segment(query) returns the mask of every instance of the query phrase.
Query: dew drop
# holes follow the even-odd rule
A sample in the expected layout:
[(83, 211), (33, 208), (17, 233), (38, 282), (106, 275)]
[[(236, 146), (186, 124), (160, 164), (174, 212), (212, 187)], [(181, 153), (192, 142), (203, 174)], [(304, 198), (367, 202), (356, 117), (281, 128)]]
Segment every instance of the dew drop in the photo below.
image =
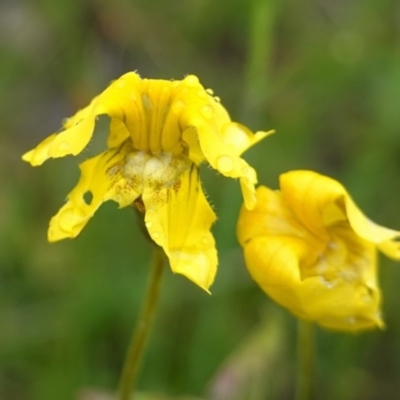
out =
[(214, 109), (211, 105), (207, 105), (203, 107), (202, 106), (201, 110), (200, 110), (203, 116), (209, 119), (209, 118), (213, 117), (214, 113)]
[(234, 165), (233, 161), (231, 157), (226, 155), (224, 155), (217, 158), (217, 168), (220, 172), (225, 173), (231, 172), (234, 166)]

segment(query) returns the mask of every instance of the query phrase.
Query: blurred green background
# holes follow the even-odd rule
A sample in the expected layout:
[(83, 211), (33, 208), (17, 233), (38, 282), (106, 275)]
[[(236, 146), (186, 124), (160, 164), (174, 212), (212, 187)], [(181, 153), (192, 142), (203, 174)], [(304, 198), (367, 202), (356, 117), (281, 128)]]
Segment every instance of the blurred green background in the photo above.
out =
[[(20, 161), (20, 155), (59, 128), (62, 119), (74, 113), (121, 74), (132, 69), (149, 78), (180, 79), (187, 74), (197, 74), (204, 86), (213, 88), (234, 119), (256, 130), (276, 129), (277, 133), (249, 151), (244, 157), (258, 169), (260, 182), (276, 188), (279, 174), (291, 169), (312, 168), (341, 180), (367, 215), (381, 224), (400, 230), (399, 202), (400, 138), (400, 2), (396, 0), (270, 0), (116, 1), (94, 0), (1, 0), (0, 11), (0, 400), (106, 399), (115, 388), (146, 283), (151, 248), (139, 231), (135, 214), (130, 209), (118, 210), (114, 203), (105, 204), (77, 239), (54, 244), (46, 243), (46, 226), (78, 179), (78, 164), (96, 149), (96, 140), (82, 156), (50, 161), (37, 170)], [(215, 400), (293, 399), (295, 368), (295, 321), (287, 312), (272, 304), (249, 278), (234, 234), (241, 197), (238, 184), (204, 167), (204, 185), (219, 217), (214, 229), (221, 261), (211, 297), (183, 278), (166, 271), (157, 322), (142, 367), (138, 389), (175, 396), (189, 395)], [(380, 273), (387, 330), (351, 336), (317, 329), (317, 399), (337, 400), (374, 399), (398, 399), (400, 376), (399, 265), (382, 259)]]

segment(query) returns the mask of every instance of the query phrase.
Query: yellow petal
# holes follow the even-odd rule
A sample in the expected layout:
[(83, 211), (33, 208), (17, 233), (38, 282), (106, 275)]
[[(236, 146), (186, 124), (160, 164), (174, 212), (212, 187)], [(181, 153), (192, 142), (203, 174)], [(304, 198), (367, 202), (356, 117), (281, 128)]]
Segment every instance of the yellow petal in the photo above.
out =
[(345, 198), (345, 204), (348, 218), (351, 225), (355, 232), (361, 237), (373, 243), (377, 244), (379, 249), (389, 257), (398, 260), (400, 259), (400, 232), (380, 226), (367, 218), (358, 208), (352, 199), (347, 195)]
[(266, 137), (276, 132), (273, 130), (265, 132), (261, 131), (255, 133), (251, 132), (248, 128), (243, 125), (233, 122), (231, 122), (223, 126), (222, 131), (222, 138), (224, 144), (228, 146), (239, 155), (240, 155), (254, 145)]
[(117, 147), (119, 146), (126, 140), (130, 137), (130, 134), (123, 121), (120, 120), (116, 118), (111, 118), (110, 125), (110, 130), (109, 135), (107, 141), (107, 147), (110, 148)]
[[(339, 330), (354, 331), (383, 326), (380, 314), (380, 293), (375, 281), (354, 283), (350, 280), (340, 279), (329, 281), (320, 276), (314, 276), (303, 278), (300, 274), (300, 264), (308, 250), (306, 245), (302, 240), (288, 237), (266, 236), (260, 236), (249, 241), (244, 248), (246, 264), (251, 276), (270, 297), (290, 310), (300, 318), (316, 322), (325, 327)], [(371, 253), (375, 250), (370, 248)]]
[(29, 151), (22, 156), (22, 159), (27, 162), (28, 162), (33, 166), (37, 166), (41, 165), (44, 161), (48, 159), (48, 153), (49, 147), (52, 143), (57, 135), (55, 132), (54, 134), (48, 137), (38, 144), (37, 147)]
[(64, 123), (65, 130), (60, 133), (52, 135), (45, 139), (34, 149), (23, 155), (23, 160), (31, 163), (31, 165), (36, 166), (40, 165), (50, 158), (56, 158), (71, 154), (75, 155), (81, 152), (90, 140), (93, 132), (95, 121), (97, 115), (93, 106), (94, 102), (93, 100), (89, 106), (79, 111), (72, 117), (66, 120)]
[(338, 182), (330, 178), (311, 171), (303, 171), (292, 171), (281, 175), (280, 179), (282, 192), (292, 208), (304, 224), (313, 232), (318, 235), (324, 227), (342, 221), (348, 221), (357, 235), (372, 243), (378, 244), (378, 248), (388, 256), (395, 259), (400, 259), (400, 232), (380, 226), (367, 218), (358, 208), (344, 187)]
[(81, 175), (80, 179), (76, 187), (72, 190), (68, 196), (68, 201), (51, 220), (47, 238), (52, 242), (67, 238), (73, 238), (77, 236), (102, 203), (108, 200), (113, 200), (119, 203), (119, 207), (124, 207), (132, 203), (140, 194), (135, 186), (134, 182), (128, 180), (124, 177), (123, 170), (126, 155), (132, 150), (129, 144), (125, 144), (118, 148), (111, 149), (103, 153), (84, 162), (80, 165)]
[[(286, 205), (282, 198), (282, 194), (278, 191), (274, 191), (264, 186), (259, 186), (256, 191), (256, 205), (252, 210), (248, 210), (246, 207), (242, 207), (240, 213), (237, 226), (237, 234), (239, 242), (243, 246), (252, 239), (259, 236), (268, 235), (282, 235), (303, 238), (307, 237), (308, 242), (311, 238), (307, 236), (304, 228), (296, 217)], [(313, 245), (317, 248), (317, 242)]]
[(186, 169), (172, 185), (160, 187), (157, 191), (152, 187), (144, 187), (142, 198), (146, 209), (145, 222), (150, 235), (154, 241), (164, 249), (169, 259), (173, 272), (182, 274), (207, 291), (214, 280), (217, 264), (217, 255), (214, 239), (210, 231), (211, 226), (216, 218), (214, 213), (207, 201), (201, 187), (197, 168), (193, 163), (190, 169)]
[(109, 145), (119, 145), (124, 140), (120, 137), (126, 135), (126, 131), (122, 132), (122, 126), (115, 127), (115, 117), (124, 122), (126, 115), (126, 111), (135, 100), (134, 96), (140, 81), (139, 76), (132, 72), (124, 75), (114, 82), (98, 96), (93, 99), (88, 106), (80, 110), (73, 116), (65, 120), (63, 124), (64, 130), (57, 134), (54, 134), (40, 143), (36, 148), (26, 153), (23, 157), (24, 160), (29, 162), (33, 165), (39, 165), (50, 158), (54, 158), (63, 157), (70, 154), (75, 155), (79, 154), (86, 146), (89, 142), (92, 136), (96, 119), (99, 115), (106, 114), (112, 117), (111, 127), (116, 135), (110, 138)]
[(197, 131), (194, 127), (189, 127), (182, 132), (182, 138), (184, 142), (187, 147), (187, 157), (197, 165), (200, 165), (205, 159), (199, 143)]
[(71, 128), (77, 124), (84, 119), (85, 119), (89, 116), (97, 102), (99, 96), (95, 96), (87, 106), (79, 110), (72, 116), (64, 120), (62, 125), (65, 130)]
[(305, 227), (318, 237), (325, 231), (325, 225), (340, 221), (346, 221), (346, 215), (344, 210), (340, 210), (340, 205), (339, 201), (343, 198), (345, 192), (343, 187), (339, 182), (327, 177), (311, 171), (297, 170), (299, 171), (292, 171), (280, 175), (280, 185), (282, 194), (289, 207)]
[[(126, 119), (126, 114), (129, 110), (129, 106), (137, 100), (136, 93), (141, 82), (140, 77), (135, 73), (131, 72), (122, 76), (115, 81), (98, 96), (85, 108), (81, 110), (75, 115), (67, 120), (65, 124), (66, 130), (58, 134), (49, 148), (49, 157), (62, 157), (69, 154), (75, 155), (80, 153), (86, 147), (92, 136), (96, 119), (98, 115), (106, 114), (111, 117), (111, 128), (118, 134), (118, 138), (112, 137), (108, 145), (118, 145), (127, 138), (121, 139), (121, 132), (123, 136), (127, 132), (122, 130), (120, 123), (116, 128), (116, 119), (123, 121)], [(114, 129), (118, 128), (118, 132)]]
[(92, 109), (90, 113), (83, 119), (78, 122), (74, 125), (55, 136), (53, 141), (49, 146), (47, 157), (44, 161), (49, 158), (56, 158), (63, 157), (70, 154), (75, 155), (79, 154), (84, 149), (91, 139), (93, 132), (97, 115), (95, 109)]
[(238, 154), (238, 148), (229, 143), (224, 142), (222, 134), (209, 125), (203, 121), (196, 119), (193, 123), (197, 130), (201, 148), (205, 157), (212, 167), (220, 172), (223, 176), (234, 178), (240, 178), (241, 185), (246, 206), (250, 209), (255, 205), (254, 186), (257, 181), (256, 171), (244, 161)]

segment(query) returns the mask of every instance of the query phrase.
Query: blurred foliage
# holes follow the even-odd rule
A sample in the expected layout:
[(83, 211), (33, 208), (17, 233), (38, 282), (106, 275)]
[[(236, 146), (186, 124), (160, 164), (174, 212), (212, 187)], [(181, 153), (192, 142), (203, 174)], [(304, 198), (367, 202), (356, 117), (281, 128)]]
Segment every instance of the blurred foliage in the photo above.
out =
[[(278, 133), (249, 151), (246, 157), (259, 171), (259, 182), (276, 187), (279, 174), (290, 169), (312, 168), (341, 180), (367, 215), (380, 223), (400, 230), (399, 201), (400, 138), (398, 106), (400, 102), (400, 3), (396, 0), (305, 0), (222, 0), (218, 1), (102, 0), (1, 0), (0, 11), (0, 398), (7, 400), (101, 399), (114, 390), (146, 283), (150, 247), (140, 233), (133, 212), (128, 209), (118, 211), (114, 203), (104, 205), (77, 240), (53, 244), (46, 243), (46, 225), (78, 178), (77, 164), (85, 158), (50, 161), (38, 171), (21, 162), (19, 156), (61, 125), (60, 121), (88, 102), (112, 80), (128, 70), (137, 70), (143, 77), (180, 79), (189, 72), (198, 75), (205, 87), (212, 87), (234, 118), (257, 130), (275, 128)], [(219, 216), (214, 232), (219, 246), (220, 268), (210, 297), (182, 277), (166, 274), (158, 317), (143, 366), (138, 389), (173, 396), (193, 395), (218, 400), (233, 400), (239, 391), (247, 399), (290, 399), (293, 395), (295, 355), (295, 323), (285, 311), (270, 303), (247, 275), (234, 233), (237, 214), (241, 201), (238, 183), (224, 180), (204, 167), (203, 182)], [(400, 388), (400, 323), (398, 317), (400, 271), (394, 263), (382, 260), (381, 276), (387, 330), (354, 336), (319, 330), (317, 351), (317, 398), (348, 400), (397, 399)]]

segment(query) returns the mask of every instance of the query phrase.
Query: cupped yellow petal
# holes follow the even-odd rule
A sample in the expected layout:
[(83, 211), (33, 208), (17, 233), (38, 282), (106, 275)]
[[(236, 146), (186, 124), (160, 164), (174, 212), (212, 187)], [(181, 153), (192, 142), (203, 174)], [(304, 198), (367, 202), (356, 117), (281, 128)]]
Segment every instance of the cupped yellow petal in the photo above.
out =
[(102, 203), (108, 200), (113, 200), (119, 203), (119, 207), (124, 207), (132, 203), (140, 194), (140, 188), (138, 189), (135, 181), (126, 178), (124, 174), (125, 159), (128, 153), (132, 151), (130, 143), (125, 143), (118, 148), (114, 148), (106, 151), (97, 156), (87, 160), (80, 165), (81, 175), (79, 182), (67, 197), (67, 202), (51, 220), (47, 238), (52, 242), (67, 238), (73, 238), (77, 236)]
[(340, 221), (348, 221), (355, 233), (366, 240), (377, 245), (380, 250), (390, 257), (396, 259), (400, 259), (400, 232), (395, 230), (389, 229), (379, 225), (370, 220), (361, 212), (344, 187), (338, 182), (328, 177), (324, 176), (312, 171), (292, 171), (281, 175), (280, 179), (282, 191), (285, 195), (291, 207), (306, 226), (315, 233), (320, 233), (325, 227)]
[(202, 190), (196, 165), (192, 164), (190, 168), (186, 169), (173, 183), (161, 187), (157, 190), (150, 186), (144, 186), (142, 197), (146, 210), (145, 221), (148, 231), (152, 239), (164, 249), (169, 259), (172, 271), (176, 273), (182, 274), (207, 291), (214, 280), (217, 266), (217, 255), (214, 239), (210, 231), (211, 226), (217, 217), (208, 203)]
[(241, 209), (237, 225), (237, 236), (240, 244), (243, 246), (255, 237), (268, 235), (273, 236), (281, 236), (297, 238), (307, 242), (314, 251), (305, 253), (308, 259), (303, 261), (308, 264), (314, 261), (319, 253), (325, 249), (326, 244), (322, 242), (309, 231), (302, 223), (294, 212), (289, 208), (286, 200), (280, 191), (274, 191), (264, 186), (259, 186), (256, 191), (256, 203), (254, 208), (250, 210), (243, 206)]
[[(342, 200), (345, 194), (343, 186), (338, 182), (328, 177), (324, 176), (312, 171), (302, 170), (297, 170), (281, 174), (279, 179), (282, 194), (289, 207), (305, 227), (317, 236), (324, 235), (325, 226), (338, 221), (346, 221), (346, 215), (342, 205)], [(325, 237), (320, 239), (327, 239)]]
[(328, 282), (324, 277), (318, 276), (302, 277), (300, 265), (308, 250), (306, 242), (296, 238), (272, 236), (259, 236), (248, 242), (244, 248), (245, 259), (247, 267), (252, 277), (267, 294), (277, 302), (290, 310), (300, 318), (316, 322), (325, 327), (338, 330), (354, 331), (383, 326), (380, 314), (380, 293), (374, 282), (359, 282), (355, 285), (352, 281), (337, 278)]

